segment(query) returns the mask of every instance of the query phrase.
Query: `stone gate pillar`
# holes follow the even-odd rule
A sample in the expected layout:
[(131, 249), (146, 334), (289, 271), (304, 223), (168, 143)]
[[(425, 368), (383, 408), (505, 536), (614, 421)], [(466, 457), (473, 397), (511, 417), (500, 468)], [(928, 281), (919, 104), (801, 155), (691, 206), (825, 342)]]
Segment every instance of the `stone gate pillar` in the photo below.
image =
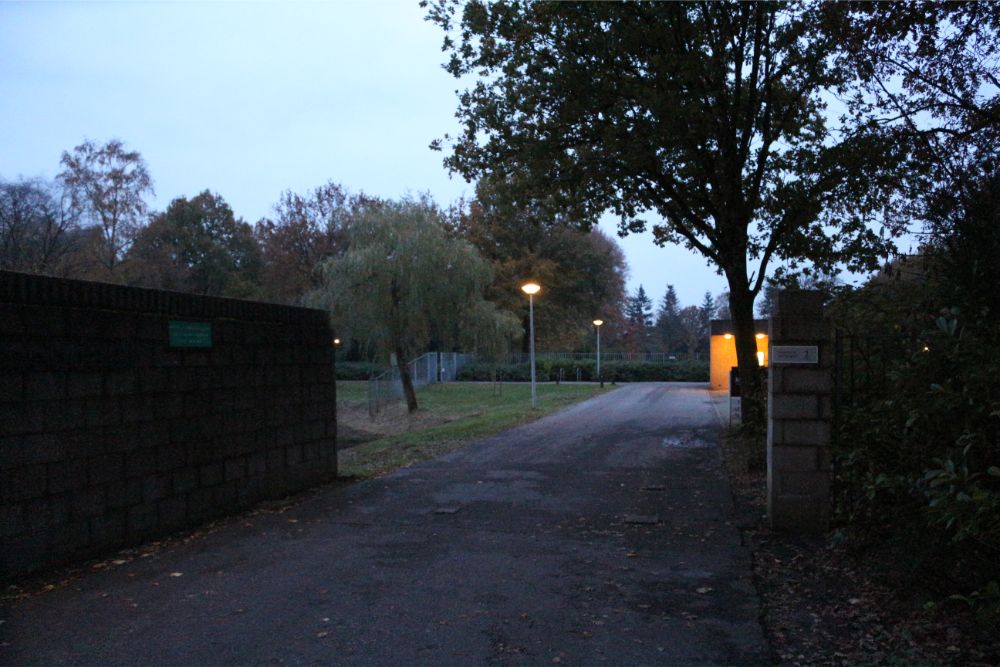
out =
[(823, 531), (827, 526), (830, 503), (829, 489), (831, 480), (830, 447), (832, 423), (833, 350), (828, 326), (823, 317), (822, 294), (815, 291), (789, 290), (778, 293), (774, 313), (769, 322), (769, 358), (767, 456), (767, 500), (769, 520), (773, 528), (808, 532)]

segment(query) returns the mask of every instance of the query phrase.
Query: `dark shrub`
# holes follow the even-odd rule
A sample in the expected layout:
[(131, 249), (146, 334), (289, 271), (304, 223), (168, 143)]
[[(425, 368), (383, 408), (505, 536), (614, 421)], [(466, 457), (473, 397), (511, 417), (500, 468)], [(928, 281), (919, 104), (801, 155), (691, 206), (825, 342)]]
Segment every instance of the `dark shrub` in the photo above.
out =
[[(606, 382), (619, 382), (681, 381), (708, 382), (708, 362), (683, 360), (663, 363), (641, 362), (602, 362), (602, 374)], [(578, 369), (581, 381), (596, 381), (596, 361), (592, 359), (556, 359), (541, 357), (536, 362), (536, 380), (542, 382), (558, 380), (561, 369), (563, 381), (576, 381)], [(495, 379), (519, 382), (530, 381), (530, 364), (500, 364), (476, 363), (467, 365), (459, 372), (458, 379), (469, 381), (491, 381)]]
[(353, 380), (366, 380), (373, 376), (376, 376), (384, 372), (384, 368), (378, 364), (371, 362), (352, 361), (354, 362), (337, 361), (336, 366), (336, 379), (348, 381)]

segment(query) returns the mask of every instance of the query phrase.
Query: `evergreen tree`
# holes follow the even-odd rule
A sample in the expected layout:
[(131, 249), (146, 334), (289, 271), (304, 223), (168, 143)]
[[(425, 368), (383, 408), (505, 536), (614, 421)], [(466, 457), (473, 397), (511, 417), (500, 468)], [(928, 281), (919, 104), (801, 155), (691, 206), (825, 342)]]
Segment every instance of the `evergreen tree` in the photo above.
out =
[(629, 298), (626, 308), (626, 316), (628, 320), (644, 328), (648, 328), (652, 326), (652, 303), (645, 291), (643, 286), (639, 285), (635, 295)]
[(683, 342), (683, 336), (679, 319), (679, 301), (673, 284), (668, 284), (657, 314), (655, 327), (664, 351), (669, 353), (678, 351)]
[(641, 284), (635, 294), (627, 299), (625, 310), (625, 324), (623, 338), (627, 351), (635, 353), (647, 350), (649, 346), (650, 330), (652, 326), (652, 303)]
[(715, 317), (716, 303), (710, 291), (706, 291), (704, 295), (702, 303), (699, 309), (704, 327), (707, 329), (711, 320)]

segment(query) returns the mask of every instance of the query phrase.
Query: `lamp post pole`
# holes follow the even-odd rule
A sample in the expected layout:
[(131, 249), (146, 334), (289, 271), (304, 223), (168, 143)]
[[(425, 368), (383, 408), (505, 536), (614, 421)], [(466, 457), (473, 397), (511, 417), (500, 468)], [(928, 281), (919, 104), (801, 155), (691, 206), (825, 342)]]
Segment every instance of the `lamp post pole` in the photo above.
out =
[(533, 409), (537, 407), (536, 382), (535, 363), (535, 340), (533, 316), (533, 295), (539, 292), (540, 288), (538, 284), (530, 282), (522, 286), (522, 290), (529, 296), (529, 345), (530, 367), (531, 393), (531, 406)]
[(599, 319), (595, 319), (593, 323), (597, 330), (596, 335), (596, 373), (600, 383), (600, 387), (603, 387), (603, 378), (601, 372), (600, 338), (600, 328), (603, 323), (603, 321)]
[(533, 317), (533, 295), (529, 293), (529, 335), (530, 339), (529, 343), (530, 349), (530, 370), (531, 392), (531, 406), (534, 410), (537, 406), (536, 381), (535, 346), (535, 339)]

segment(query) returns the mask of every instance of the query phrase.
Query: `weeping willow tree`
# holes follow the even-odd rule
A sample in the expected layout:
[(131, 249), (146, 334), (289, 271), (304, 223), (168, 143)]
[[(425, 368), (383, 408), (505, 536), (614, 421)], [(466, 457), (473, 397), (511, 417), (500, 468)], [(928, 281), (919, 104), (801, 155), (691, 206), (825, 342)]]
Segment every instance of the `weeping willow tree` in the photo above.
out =
[(426, 350), (432, 339), (447, 345), (460, 344), (492, 354), (509, 338), (521, 334), (517, 319), (482, 298), (493, 277), (489, 265), (471, 244), (448, 234), (441, 211), (429, 201), (406, 199), (373, 205), (358, 213), (346, 224), (347, 252), (321, 264), (322, 286), (309, 296), (310, 304), (330, 310), (338, 332), (368, 342), (386, 362), (394, 354), (399, 370), (409, 412), (417, 409), (416, 397), (407, 363)]

